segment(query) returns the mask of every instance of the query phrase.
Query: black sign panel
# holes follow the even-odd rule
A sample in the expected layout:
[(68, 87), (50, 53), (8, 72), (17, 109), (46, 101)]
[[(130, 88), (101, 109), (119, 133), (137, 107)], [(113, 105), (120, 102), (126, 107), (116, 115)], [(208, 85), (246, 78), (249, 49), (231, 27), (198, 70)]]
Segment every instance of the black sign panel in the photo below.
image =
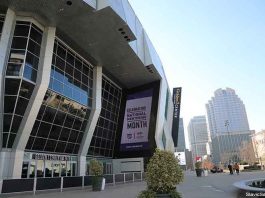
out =
[(36, 153), (32, 154), (32, 159), (41, 160), (45, 160), (60, 161), (70, 161), (70, 157), (68, 156), (53, 155), (49, 154), (44, 154), (40, 153), (42, 154), (37, 153), (35, 154)]
[(172, 137), (174, 142), (174, 146), (177, 147), (178, 138), (179, 124), (180, 107), (181, 101), (181, 92), (182, 88), (180, 87), (176, 87), (178, 88), (173, 88), (173, 108), (174, 106), (173, 112), (173, 116), (172, 133)]

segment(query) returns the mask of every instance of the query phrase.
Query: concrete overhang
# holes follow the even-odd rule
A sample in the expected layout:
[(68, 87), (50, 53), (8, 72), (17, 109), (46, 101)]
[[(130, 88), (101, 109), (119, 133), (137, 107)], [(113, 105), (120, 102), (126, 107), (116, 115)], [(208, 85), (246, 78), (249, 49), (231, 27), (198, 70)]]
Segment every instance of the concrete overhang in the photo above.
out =
[[(131, 88), (159, 80), (161, 78), (154, 66), (146, 67), (130, 46), (128, 42), (130, 42), (136, 39), (136, 38), (126, 22), (109, 6), (99, 10), (97, 10), (81, 0), (72, 0), (72, 5), (67, 5), (67, 1), (63, 0), (0, 0), (0, 10), (4, 10), (11, 7), (18, 15), (33, 17), (45, 26), (56, 26), (58, 35), (62, 35), (65, 42), (70, 43), (81, 55), (89, 60), (93, 63), (91, 64), (100, 65), (114, 77), (126, 88)], [(126, 36), (129, 38), (124, 38)]]

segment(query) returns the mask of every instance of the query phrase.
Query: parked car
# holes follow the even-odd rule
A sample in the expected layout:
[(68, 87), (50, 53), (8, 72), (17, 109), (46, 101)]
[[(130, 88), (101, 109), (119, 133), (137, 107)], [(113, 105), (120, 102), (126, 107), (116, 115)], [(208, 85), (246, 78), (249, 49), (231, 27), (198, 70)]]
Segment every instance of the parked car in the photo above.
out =
[(223, 169), (220, 168), (216, 166), (214, 166), (211, 170), (212, 173), (223, 173)]

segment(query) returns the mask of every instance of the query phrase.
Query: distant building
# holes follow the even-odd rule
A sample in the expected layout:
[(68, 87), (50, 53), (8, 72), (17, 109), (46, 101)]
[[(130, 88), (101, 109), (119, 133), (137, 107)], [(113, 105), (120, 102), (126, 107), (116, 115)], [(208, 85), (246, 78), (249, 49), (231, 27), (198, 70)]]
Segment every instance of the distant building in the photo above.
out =
[(240, 156), (240, 152), (244, 146), (251, 142), (251, 137), (254, 133), (254, 131), (243, 131), (243, 132), (223, 133), (215, 135), (211, 140), (212, 140), (212, 162), (216, 164), (220, 164), (221, 163), (226, 165), (230, 162), (238, 162), (242, 160)]
[(184, 129), (183, 118), (180, 118), (179, 120), (179, 124), (178, 137), (177, 150), (178, 152), (182, 152), (185, 151), (186, 147), (185, 138)]
[(190, 121), (188, 126), (188, 130), (190, 145), (191, 151), (193, 156), (193, 160), (198, 156), (202, 157), (202, 156), (211, 154), (210, 153), (210, 137), (207, 128), (206, 117), (204, 116), (194, 116)]
[(265, 165), (265, 130), (263, 130), (259, 132), (252, 135), (252, 141), (254, 149), (256, 160), (257, 158), (257, 161), (263, 165)]
[(213, 97), (208, 102), (206, 105), (207, 114), (209, 129), (212, 136), (229, 131), (230, 133), (238, 131), (249, 131), (249, 125), (245, 108), (245, 106), (242, 101), (238, 96), (233, 89), (229, 88), (224, 89), (226, 90), (220, 89), (216, 90)]

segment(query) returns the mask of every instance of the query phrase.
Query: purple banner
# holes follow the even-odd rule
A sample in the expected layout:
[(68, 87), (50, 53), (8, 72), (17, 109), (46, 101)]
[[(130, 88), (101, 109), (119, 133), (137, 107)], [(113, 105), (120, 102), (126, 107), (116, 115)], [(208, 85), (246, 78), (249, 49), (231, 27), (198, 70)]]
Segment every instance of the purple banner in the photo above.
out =
[(133, 94), (128, 95), (127, 97), (125, 113), (124, 117), (123, 126), (120, 149), (121, 151), (132, 150), (142, 150), (148, 148), (148, 135), (150, 118), (152, 99), (153, 90), (147, 90)]

